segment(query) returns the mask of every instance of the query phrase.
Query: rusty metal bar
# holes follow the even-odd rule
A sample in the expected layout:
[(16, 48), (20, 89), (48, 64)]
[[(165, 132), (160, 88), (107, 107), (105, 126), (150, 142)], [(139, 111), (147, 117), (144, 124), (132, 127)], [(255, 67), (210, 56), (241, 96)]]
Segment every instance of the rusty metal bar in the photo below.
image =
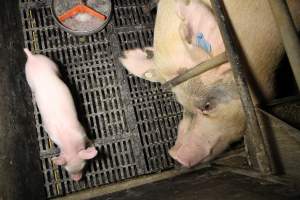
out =
[(167, 88), (165, 89), (170, 89), (188, 80), (205, 72), (209, 70), (227, 62), (228, 62), (228, 60), (225, 52), (214, 57), (209, 60), (203, 62), (188, 70), (182, 74), (170, 80), (163, 84), (163, 87)]
[(281, 34), (282, 40), (289, 60), (291, 65), (292, 71), (293, 71), (296, 82), (297, 82), (298, 90), (300, 89), (300, 40), (298, 37), (297, 32), (287, 5), (285, 1), (283, 0), (268, 0), (276, 22)]
[(235, 80), (237, 84), (245, 114), (247, 118), (247, 132), (246, 136), (247, 145), (253, 149), (255, 156), (251, 156), (251, 160), (257, 161), (258, 167), (262, 174), (272, 174), (272, 168), (271, 159), (267, 152), (265, 142), (260, 128), (258, 122), (254, 106), (251, 97), (247, 82), (246, 75), (243, 65), (239, 49), (235, 39), (235, 35), (228, 16), (226, 13), (225, 7), (223, 1), (219, 0), (211, 0), (211, 2), (222, 36), (225, 46), (229, 61), (230, 61)]

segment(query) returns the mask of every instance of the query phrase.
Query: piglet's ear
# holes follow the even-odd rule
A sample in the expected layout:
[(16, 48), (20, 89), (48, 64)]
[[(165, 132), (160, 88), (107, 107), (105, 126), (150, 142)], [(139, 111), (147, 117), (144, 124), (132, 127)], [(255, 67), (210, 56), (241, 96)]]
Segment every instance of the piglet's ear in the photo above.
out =
[(52, 161), (55, 163), (53, 164), (60, 165), (65, 165), (66, 163), (66, 159), (62, 156), (60, 154), (60, 156), (52, 158)]
[(79, 152), (79, 157), (82, 159), (86, 160), (94, 158), (97, 154), (98, 153), (95, 147), (89, 147), (89, 148), (82, 150)]

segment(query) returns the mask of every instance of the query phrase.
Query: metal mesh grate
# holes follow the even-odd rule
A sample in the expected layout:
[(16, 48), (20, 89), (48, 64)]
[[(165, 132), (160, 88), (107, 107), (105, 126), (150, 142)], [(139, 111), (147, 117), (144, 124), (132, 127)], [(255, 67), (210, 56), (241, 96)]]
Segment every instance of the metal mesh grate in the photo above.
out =
[(52, 18), (49, 0), (20, 0), (20, 9), (22, 20), (25, 46), (34, 52), (43, 54), (51, 58), (60, 66), (60, 70), (67, 84), (70, 88), (77, 104), (79, 114), (90, 138), (94, 140), (96, 148), (100, 151), (99, 156), (88, 164), (86, 175), (82, 181), (78, 183), (71, 181), (66, 172), (52, 163), (51, 158), (59, 153), (57, 147), (50, 141), (41, 124), (41, 117), (35, 105), (35, 112), (37, 135), (40, 147), (40, 156), (45, 183), (45, 187), (48, 198), (54, 197), (93, 187), (116, 182), (136, 176), (159, 171), (173, 167), (174, 163), (167, 153), (168, 149), (173, 145), (176, 137), (176, 128), (181, 116), (181, 107), (176, 103), (172, 94), (161, 89), (160, 85), (148, 82), (128, 74), (119, 63), (117, 59), (122, 50), (152, 45), (154, 16), (143, 12), (142, 7), (147, 4), (148, 0), (113, 0), (113, 16), (106, 28), (100, 32), (87, 37), (75, 37), (63, 31), (55, 24)]

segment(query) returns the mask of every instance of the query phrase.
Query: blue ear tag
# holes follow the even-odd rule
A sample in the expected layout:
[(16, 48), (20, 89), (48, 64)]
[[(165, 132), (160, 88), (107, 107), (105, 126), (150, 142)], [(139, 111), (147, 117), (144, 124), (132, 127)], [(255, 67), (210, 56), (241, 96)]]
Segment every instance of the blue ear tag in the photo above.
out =
[(207, 53), (210, 54), (212, 50), (211, 45), (204, 37), (203, 33), (201, 32), (197, 34), (196, 37), (196, 45), (201, 48)]

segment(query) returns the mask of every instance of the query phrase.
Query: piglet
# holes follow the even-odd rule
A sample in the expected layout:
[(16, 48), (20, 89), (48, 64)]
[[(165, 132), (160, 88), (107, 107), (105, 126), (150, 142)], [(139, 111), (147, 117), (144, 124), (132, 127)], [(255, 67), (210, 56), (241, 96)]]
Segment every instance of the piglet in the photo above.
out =
[(62, 165), (68, 172), (71, 178), (76, 181), (80, 180), (82, 176), (82, 171), (86, 163), (86, 160), (94, 158), (97, 154), (97, 151), (95, 147), (85, 147), (89, 140), (88, 140), (84, 129), (78, 120), (74, 103), (70, 92), (68, 88), (65, 84), (59, 77), (60, 76), (59, 71), (55, 63), (44, 55), (34, 55), (27, 49), (24, 50), (28, 58), (25, 68), (26, 78), (31, 89), (42, 117), (43, 125), (49, 136), (54, 143), (57, 144), (60, 149), (60, 155), (51, 159), (57, 165)]

